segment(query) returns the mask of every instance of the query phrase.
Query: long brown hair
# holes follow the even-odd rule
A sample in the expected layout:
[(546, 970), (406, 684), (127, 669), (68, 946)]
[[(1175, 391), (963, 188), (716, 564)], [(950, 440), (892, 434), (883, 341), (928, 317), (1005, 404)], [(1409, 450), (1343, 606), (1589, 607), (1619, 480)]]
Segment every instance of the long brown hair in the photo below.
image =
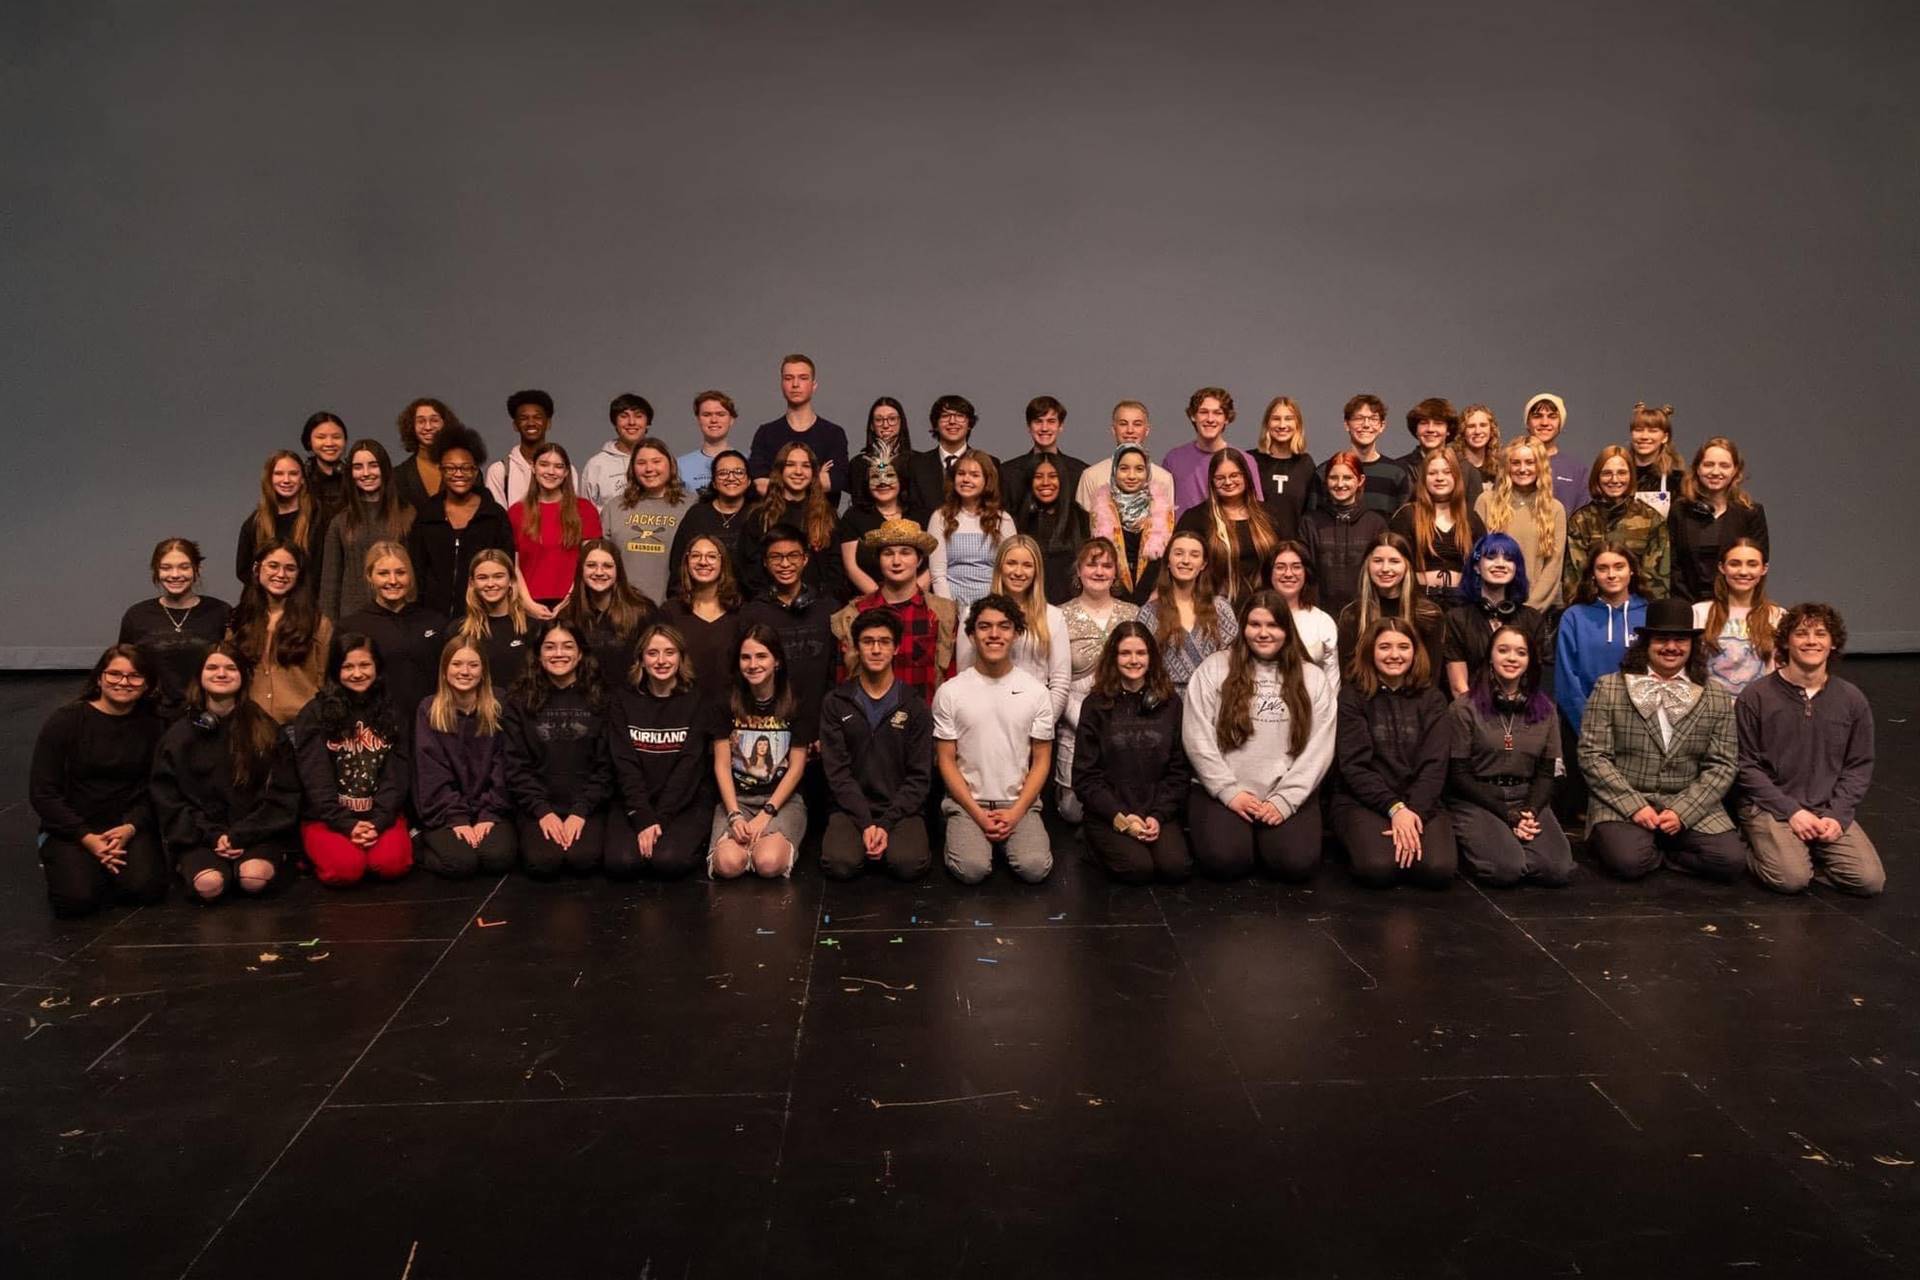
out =
[(1413, 551), (1404, 537), (1390, 531), (1383, 531), (1370, 540), (1361, 561), (1359, 581), (1353, 603), (1356, 610), (1356, 625), (1362, 631), (1381, 615), (1381, 603), (1368, 568), (1374, 551), (1382, 547), (1393, 548), (1403, 559), (1408, 567), (1400, 582), (1397, 616), (1411, 624), (1415, 614), (1414, 600), (1416, 595), (1413, 578), (1416, 562)]
[(1426, 559), (1430, 547), (1437, 549), (1440, 533), (1438, 525), (1438, 508), (1427, 487), (1427, 472), (1437, 462), (1444, 462), (1453, 475), (1453, 490), (1446, 504), (1452, 519), (1452, 528), (1449, 534), (1463, 563), (1469, 558), (1472, 546), (1471, 513), (1466, 499), (1463, 468), (1450, 444), (1416, 463), (1418, 475), (1414, 488), (1413, 521), (1415, 532), (1413, 569), (1421, 573), (1429, 569)]
[[(837, 521), (834, 510), (817, 484), (819, 461), (813, 450), (801, 441), (790, 441), (775, 452), (767, 492), (749, 516), (749, 524), (755, 534), (762, 537), (775, 526), (784, 523), (801, 528), (805, 534), (809, 550), (818, 554), (831, 546)], [(810, 481), (798, 518), (788, 515), (795, 505), (786, 498), (783, 475), (788, 458), (796, 451), (803, 452), (813, 468), (814, 481)]]
[[(1766, 595), (1766, 577), (1762, 576), (1753, 589), (1747, 619), (1747, 642), (1764, 663), (1771, 665), (1775, 652), (1776, 628), (1773, 613), (1775, 606)], [(1717, 569), (1711, 603), (1708, 609), (1701, 641), (1706, 652), (1711, 655), (1719, 652), (1718, 639), (1728, 623), (1732, 608), (1731, 591), (1723, 571)], [(1739, 536), (1720, 552), (1722, 563), (1731, 551), (1740, 548), (1750, 549), (1760, 555), (1764, 567), (1769, 562), (1766, 550), (1756, 539)]]
[(723, 542), (713, 535), (699, 534), (690, 539), (683, 550), (679, 564), (675, 571), (674, 589), (676, 599), (691, 610), (697, 587), (691, 577), (689, 566), (689, 554), (695, 545), (703, 541), (712, 545), (718, 554), (720, 565), (720, 572), (715, 584), (716, 599), (723, 610), (732, 611), (739, 608), (743, 598), (733, 566), (732, 556)]
[(1734, 463), (1735, 471), (1728, 490), (1729, 504), (1750, 510), (1755, 504), (1744, 487), (1746, 465), (1743, 455), (1733, 440), (1724, 436), (1713, 436), (1704, 441), (1694, 455), (1692, 463), (1683, 474), (1681, 496), (1684, 501), (1692, 502), (1705, 500), (1697, 479), (1697, 472), (1708, 449), (1717, 447), (1727, 452)]
[[(1196, 632), (1217, 646), (1220, 640), (1218, 614), (1212, 564), (1206, 538), (1192, 530), (1175, 531), (1167, 546), (1169, 556), (1175, 542), (1185, 539), (1199, 544), (1203, 554), (1202, 564), (1193, 584), (1192, 593)], [(1184, 641), (1188, 632), (1180, 624), (1179, 611), (1172, 597), (1176, 584), (1167, 561), (1163, 558), (1161, 573), (1152, 596), (1156, 606), (1153, 630), (1156, 646), (1163, 651)]]
[[(565, 465), (558, 501), (561, 538), (560, 547), (570, 549), (580, 546), (583, 530), (579, 500), (574, 483), (570, 458), (563, 446), (552, 442), (541, 444), (530, 461), (535, 464), (547, 454), (558, 454)], [(540, 511), (542, 491), (537, 480), (532, 480), (522, 501), (521, 534), (530, 541), (539, 542), (541, 524)]]
[[(609, 538), (600, 537), (583, 540), (576, 563), (573, 584), (562, 615), (583, 630), (590, 630), (596, 621), (603, 621), (621, 636), (634, 635), (653, 613), (655, 604), (629, 582), (617, 544)], [(611, 556), (615, 569), (615, 578), (604, 607), (596, 606), (584, 575), (588, 554), (601, 550)], [(610, 679), (617, 679), (620, 673), (603, 673)]]
[[(969, 461), (976, 463), (982, 471), (983, 484), (979, 502), (978, 519), (991, 547), (997, 547), (1000, 538), (1002, 505), (997, 467), (991, 457), (982, 450), (970, 448), (956, 460), (955, 469)], [(946, 496), (938, 511), (944, 523), (944, 536), (950, 539), (957, 530), (961, 501), (952, 485), (948, 483)]]
[[(248, 696), (254, 665), (231, 639), (224, 639), (209, 648), (202, 662), (202, 671), (207, 657), (222, 655), (232, 660), (240, 671), (241, 681), (233, 708), (227, 715), (229, 760), (234, 785), (243, 791), (266, 777), (272, 766), (272, 758), (281, 730), (271, 716)], [(200, 674), (196, 673), (185, 699), (189, 714), (197, 716), (207, 711), (206, 696)]]
[[(393, 466), (387, 450), (377, 441), (369, 438), (354, 442), (344, 454), (350, 497), (337, 518), (344, 521), (346, 530), (357, 532), (372, 525), (377, 527), (382, 538), (391, 539), (402, 538), (411, 522), (411, 511), (401, 498), (393, 478)], [(379, 468), (381, 487), (375, 502), (368, 503), (352, 480), (352, 461), (355, 455), (362, 452), (371, 454)]]
[(1152, 632), (1136, 619), (1129, 619), (1117, 624), (1109, 635), (1094, 670), (1090, 697), (1103, 700), (1103, 705), (1110, 706), (1124, 690), (1124, 680), (1117, 667), (1118, 644), (1125, 638), (1139, 638), (1147, 647), (1149, 664), (1142, 688), (1144, 708), (1150, 710), (1166, 703), (1173, 695), (1173, 686), (1167, 671), (1161, 649)]
[(291, 461), (300, 471), (301, 485), (296, 500), (296, 515), (287, 539), (303, 549), (311, 546), (316, 507), (313, 497), (307, 485), (304, 463), (299, 455), (289, 450), (277, 450), (268, 456), (261, 473), (259, 501), (253, 519), (254, 540), (257, 546), (277, 539), (278, 496), (273, 491), (271, 479), (276, 464), (283, 460)]
[[(1649, 406), (1642, 402), (1636, 402), (1630, 415), (1629, 430), (1637, 426), (1651, 426), (1663, 431), (1665, 438), (1655, 456), (1653, 464), (1663, 480), (1673, 472), (1684, 470), (1684, 460), (1673, 444), (1672, 416), (1674, 412), (1673, 405)], [(1637, 469), (1641, 464), (1634, 460), (1629, 447), (1629, 459)]]
[(1414, 649), (1414, 657), (1402, 687), (1414, 690), (1423, 689), (1432, 683), (1433, 658), (1412, 622), (1401, 618), (1381, 617), (1369, 624), (1361, 634), (1345, 676), (1366, 696), (1370, 697), (1382, 687), (1373, 659), (1374, 646), (1381, 635), (1391, 633), (1405, 635), (1411, 639)]
[(1255, 609), (1265, 609), (1286, 634), (1277, 659), (1289, 723), (1289, 753), (1296, 756), (1304, 749), (1311, 731), (1311, 703), (1304, 680), (1305, 653), (1284, 598), (1269, 588), (1254, 592), (1241, 606), (1237, 616), (1239, 635), (1231, 648), (1227, 674), (1223, 682), (1215, 722), (1216, 743), (1221, 751), (1230, 752), (1246, 744), (1253, 735), (1252, 702), (1255, 694), (1258, 657), (1253, 653), (1246, 635), (1247, 619)]
[[(320, 616), (308, 582), (308, 560), (291, 541), (271, 540), (256, 547), (250, 577), (229, 620), (228, 636), (256, 668), (262, 662), (271, 637), (275, 665), (288, 669), (303, 666), (310, 657), (319, 632)], [(294, 587), (282, 601), (280, 622), (268, 634), (272, 600), (259, 581), (259, 567), (268, 555), (282, 551), (292, 555), (298, 568)]]
[(1215, 580), (1231, 599), (1239, 595), (1238, 547), (1232, 520), (1215, 494), (1214, 479), (1221, 467), (1234, 466), (1241, 472), (1243, 487), (1243, 501), (1257, 561), (1264, 564), (1280, 540), (1278, 527), (1255, 491), (1255, 479), (1245, 458), (1238, 449), (1229, 447), (1215, 453), (1207, 467), (1207, 499), (1205, 504), (1209, 517), (1210, 536), (1206, 540), (1207, 557), (1215, 572)]

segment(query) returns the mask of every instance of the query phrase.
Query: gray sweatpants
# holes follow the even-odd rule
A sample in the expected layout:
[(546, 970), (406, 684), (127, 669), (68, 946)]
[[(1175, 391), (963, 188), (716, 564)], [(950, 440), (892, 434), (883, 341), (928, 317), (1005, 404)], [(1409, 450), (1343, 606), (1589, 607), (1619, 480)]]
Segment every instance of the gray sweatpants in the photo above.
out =
[[(946, 820), (945, 863), (950, 872), (963, 883), (974, 884), (983, 881), (991, 873), (994, 848), (982, 830), (955, 801), (948, 799), (941, 804)], [(1034, 883), (1047, 879), (1053, 864), (1050, 842), (1037, 805), (1028, 810), (1002, 845), (1009, 868), (1023, 881)], [(986, 804), (983, 808), (994, 809), (1011, 807), (1003, 804)]]

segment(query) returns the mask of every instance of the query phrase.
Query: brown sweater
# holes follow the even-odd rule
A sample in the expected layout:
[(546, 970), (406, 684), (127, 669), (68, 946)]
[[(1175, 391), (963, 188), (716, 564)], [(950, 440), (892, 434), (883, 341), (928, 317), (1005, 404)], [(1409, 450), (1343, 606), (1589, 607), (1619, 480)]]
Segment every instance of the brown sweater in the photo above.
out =
[(322, 616), (318, 623), (306, 662), (294, 667), (281, 666), (275, 659), (275, 636), (269, 632), (264, 655), (255, 670), (249, 689), (249, 697), (259, 705), (280, 725), (290, 724), (317, 692), (324, 679), (325, 665), (332, 638), (332, 623)]

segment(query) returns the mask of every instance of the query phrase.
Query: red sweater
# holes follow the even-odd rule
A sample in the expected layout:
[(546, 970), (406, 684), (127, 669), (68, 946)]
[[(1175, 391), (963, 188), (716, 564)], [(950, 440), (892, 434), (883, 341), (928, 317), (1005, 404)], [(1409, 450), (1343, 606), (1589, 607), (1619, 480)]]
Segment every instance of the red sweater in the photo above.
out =
[[(537, 540), (528, 538), (523, 529), (524, 502), (516, 502), (508, 510), (509, 522), (513, 530), (518, 565), (530, 595), (538, 601), (554, 601), (566, 596), (571, 589), (580, 552), (578, 544), (570, 548), (561, 547), (560, 505), (556, 502), (539, 503), (539, 536)], [(576, 499), (579, 508), (582, 540), (602, 536), (602, 527), (596, 508), (585, 499)]]

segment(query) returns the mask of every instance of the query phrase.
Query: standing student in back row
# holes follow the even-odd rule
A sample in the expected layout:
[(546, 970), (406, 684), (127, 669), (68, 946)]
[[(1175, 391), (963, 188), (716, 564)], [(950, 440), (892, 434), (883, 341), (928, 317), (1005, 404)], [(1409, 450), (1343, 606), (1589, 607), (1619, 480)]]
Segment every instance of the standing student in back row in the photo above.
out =
[(1246, 464), (1252, 501), (1265, 501), (1260, 474), (1247, 454), (1227, 442), (1226, 433), (1236, 417), (1233, 399), (1226, 389), (1219, 387), (1202, 387), (1190, 395), (1186, 412), (1194, 433), (1194, 440), (1169, 450), (1161, 462), (1173, 479), (1176, 518), (1207, 502), (1211, 494), (1212, 463), (1217, 455), (1230, 449)]
[(748, 455), (749, 469), (757, 492), (763, 495), (777, 485), (778, 455), (789, 444), (805, 445), (817, 463), (813, 483), (825, 494), (828, 505), (837, 510), (845, 486), (848, 467), (848, 439), (843, 427), (816, 414), (813, 403), (817, 385), (817, 369), (811, 357), (795, 352), (782, 358), (779, 372), (781, 393), (786, 406), (784, 415), (759, 426), (754, 433)]

